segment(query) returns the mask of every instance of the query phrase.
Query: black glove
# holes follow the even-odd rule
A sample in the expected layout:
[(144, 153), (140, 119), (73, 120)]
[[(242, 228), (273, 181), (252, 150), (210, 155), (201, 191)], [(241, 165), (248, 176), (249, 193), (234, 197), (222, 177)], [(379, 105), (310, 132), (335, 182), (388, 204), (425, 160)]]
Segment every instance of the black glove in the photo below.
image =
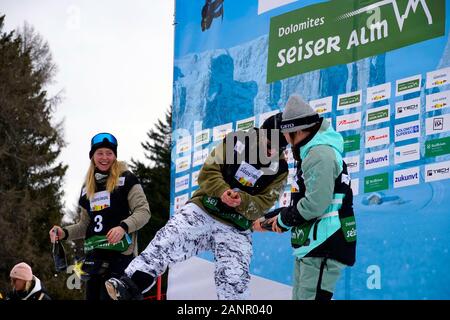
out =
[(270, 211), (264, 215), (264, 218), (267, 220), (279, 214), (283, 208), (284, 207), (279, 207), (281, 208), (278, 208), (272, 211)]
[[(262, 222), (261, 225), (262, 228), (267, 230), (269, 231), (273, 231), (272, 228), (272, 224), (267, 222), (268, 220), (269, 219), (274, 217), (278, 215), (285, 207), (281, 207), (269, 212), (264, 215), (265, 221)], [(277, 221), (277, 226), (284, 232), (288, 231), (289, 230), (279, 225), (278, 220)]]

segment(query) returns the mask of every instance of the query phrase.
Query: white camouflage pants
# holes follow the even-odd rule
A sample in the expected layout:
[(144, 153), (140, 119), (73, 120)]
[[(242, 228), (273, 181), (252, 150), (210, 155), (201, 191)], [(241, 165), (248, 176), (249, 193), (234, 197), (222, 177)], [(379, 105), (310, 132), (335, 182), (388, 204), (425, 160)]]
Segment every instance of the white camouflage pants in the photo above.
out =
[(222, 223), (214, 219), (193, 203), (188, 203), (170, 219), (164, 227), (160, 229), (144, 251), (130, 263), (125, 272), (130, 277), (138, 270), (156, 277), (162, 274), (169, 265), (183, 261), (203, 251), (213, 251), (215, 258), (215, 282), (217, 295), (219, 300), (231, 300), (246, 299), (249, 294), (249, 284), (250, 280), (249, 267), (252, 255), (252, 244), (251, 231), (241, 231), (231, 226)]

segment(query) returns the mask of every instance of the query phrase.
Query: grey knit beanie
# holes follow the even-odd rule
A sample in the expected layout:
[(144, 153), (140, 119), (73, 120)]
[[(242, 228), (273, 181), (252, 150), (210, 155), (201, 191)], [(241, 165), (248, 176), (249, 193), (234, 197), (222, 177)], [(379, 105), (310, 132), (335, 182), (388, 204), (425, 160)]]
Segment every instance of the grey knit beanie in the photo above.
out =
[(318, 113), (298, 95), (294, 94), (289, 97), (282, 115), (282, 123), (280, 128), (283, 133), (295, 132), (301, 130), (314, 126), (320, 120)]

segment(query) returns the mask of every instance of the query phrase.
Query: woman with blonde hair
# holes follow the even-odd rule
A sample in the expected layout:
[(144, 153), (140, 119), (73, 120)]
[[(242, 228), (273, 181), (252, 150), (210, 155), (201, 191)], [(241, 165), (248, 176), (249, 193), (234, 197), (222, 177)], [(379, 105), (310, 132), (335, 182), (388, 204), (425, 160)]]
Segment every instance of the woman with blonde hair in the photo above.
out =
[(58, 239), (67, 240), (85, 239), (84, 246), (86, 257), (81, 268), (86, 280), (86, 300), (110, 300), (104, 286), (104, 281), (113, 275), (122, 273), (128, 264), (138, 253), (136, 231), (143, 227), (150, 219), (150, 209), (144, 192), (136, 176), (128, 170), (125, 163), (117, 160), (117, 140), (111, 133), (100, 133), (91, 138), (91, 149), (88, 155), (91, 161), (79, 199), (79, 206), (81, 210), (81, 215), (78, 223), (66, 227), (54, 226), (49, 233), (52, 244)]
[(51, 299), (43, 285), (40, 279), (34, 275), (31, 267), (25, 262), (22, 262), (15, 265), (10, 271), (10, 275), (12, 290), (6, 297), (6, 300), (51, 300)]

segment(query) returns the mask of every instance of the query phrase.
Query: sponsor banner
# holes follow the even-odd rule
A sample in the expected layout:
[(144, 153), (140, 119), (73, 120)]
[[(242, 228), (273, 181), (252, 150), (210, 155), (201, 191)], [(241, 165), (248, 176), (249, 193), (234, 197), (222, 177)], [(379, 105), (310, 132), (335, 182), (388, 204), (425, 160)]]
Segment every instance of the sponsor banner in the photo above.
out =
[(200, 131), (195, 134), (194, 147), (196, 148), (202, 145), (210, 142), (210, 137), (211, 139), (210, 133), (210, 129), (206, 129), (201, 131)]
[(367, 90), (366, 103), (369, 104), (388, 99), (391, 97), (391, 82), (383, 84), (376, 86), (367, 88)]
[(196, 171), (192, 172), (191, 177), (191, 183), (192, 187), (194, 187), (198, 186), (198, 178), (200, 171), (199, 169), (198, 171)]
[(450, 137), (446, 137), (442, 138), (431, 140), (425, 142), (425, 157), (435, 157), (450, 154)]
[(176, 149), (177, 154), (188, 152), (190, 152), (192, 147), (192, 136), (190, 135), (181, 138), (177, 140)]
[(418, 121), (411, 121), (413, 122), (409, 122), (402, 124), (396, 125), (394, 130), (395, 138), (395, 142), (402, 141), (414, 138), (416, 138), (420, 137), (420, 122)]
[(369, 148), (387, 144), (391, 143), (390, 142), (390, 134), (389, 127), (385, 127), (387, 128), (383, 128), (366, 132), (365, 135), (365, 148)]
[(353, 92), (345, 94), (342, 94), (338, 96), (337, 106), (337, 110), (342, 110), (359, 107), (362, 103), (362, 92), (361, 90), (359, 91)]
[(385, 105), (385, 106), (374, 108), (367, 110), (366, 123), (367, 127), (368, 126), (381, 123), (388, 121), (390, 121), (390, 105)]
[(199, 166), (203, 164), (208, 156), (209, 154), (209, 149), (207, 148), (200, 150), (193, 153), (193, 167)]
[(364, 193), (374, 192), (383, 190), (387, 190), (389, 186), (389, 175), (387, 172), (385, 173), (369, 176), (364, 177)]
[(360, 150), (360, 145), (361, 135), (357, 134), (356, 135), (352, 135), (345, 137), (344, 138), (344, 153), (349, 152)]
[(422, 75), (418, 75), (410, 77), (399, 80), (396, 81), (396, 96), (403, 95), (411, 93), (420, 91), (421, 87)]
[(233, 131), (233, 125), (232, 123), (228, 123), (226, 124), (214, 127), (213, 130), (213, 141), (216, 141), (223, 140), (227, 134)]
[(317, 100), (313, 100), (309, 102), (310, 106), (319, 114), (323, 114), (331, 112), (332, 110), (333, 97), (331, 96), (323, 98)]
[(389, 165), (389, 149), (385, 149), (378, 151), (364, 154), (364, 169), (367, 170), (379, 168), (384, 167)]
[(191, 156), (190, 154), (187, 156), (181, 157), (177, 159), (176, 160), (176, 169), (175, 171), (176, 173), (184, 171), (190, 169), (191, 165)]
[(347, 169), (349, 173), (353, 173), (361, 171), (360, 170), (360, 158), (358, 154), (357, 156), (347, 157), (343, 158), (343, 159), (347, 165)]
[(397, 102), (395, 106), (395, 118), (398, 119), (408, 117), (408, 116), (419, 115), (420, 113), (421, 104), (420, 97), (412, 99), (398, 102)]
[[(270, 24), (266, 83), (269, 83), (311, 71), (341, 64), (345, 64), (429, 39), (445, 35), (445, 0), (411, 0), (405, 1), (395, 0), (370, 2), (349, 0), (339, 1), (327, 1), (297, 9), (271, 18)], [(401, 12), (397, 3), (401, 1)]]
[(185, 190), (189, 188), (189, 175), (183, 175), (185, 176), (180, 176), (182, 177), (175, 178), (175, 193)]
[(410, 168), (402, 170), (394, 171), (393, 176), (393, 184), (394, 188), (406, 187), (407, 186), (415, 185), (419, 184), (420, 174), (420, 168), (418, 167), (412, 167), (414, 168)]
[(410, 144), (403, 146), (394, 148), (394, 162), (395, 164), (399, 164), (407, 162), (419, 160), (420, 158), (420, 144), (418, 143), (413, 143), (415, 144)]
[(189, 195), (187, 193), (182, 195), (181, 195), (174, 198), (174, 211), (176, 212), (182, 208), (186, 203), (189, 199)]
[(286, 207), (290, 205), (291, 196), (291, 192), (289, 191), (284, 191), (279, 200), (279, 207)]
[(249, 118), (237, 121), (236, 124), (236, 131), (242, 130), (245, 131), (255, 127), (255, 117), (251, 117)]
[(339, 132), (350, 130), (358, 129), (361, 128), (361, 112), (356, 112), (358, 113), (352, 113), (339, 116), (336, 117), (336, 131)]
[(450, 178), (450, 161), (445, 161), (447, 162), (440, 162), (427, 165), (425, 165), (425, 182), (429, 182), (441, 180), (448, 179)]
[(446, 114), (442, 115), (429, 118), (426, 118), (426, 135), (436, 134), (443, 133), (449, 131), (450, 131), (450, 114)]
[(442, 69), (430, 72), (427, 73), (426, 88), (428, 89), (436, 87), (443, 86), (449, 84), (450, 78), (450, 68), (445, 68), (443, 69)]
[(450, 91), (443, 91), (445, 92), (440, 92), (432, 94), (426, 96), (426, 110), (427, 112), (431, 111), (440, 110), (448, 107), (450, 102)]
[(354, 196), (357, 196), (359, 193), (359, 179), (357, 178), (353, 178), (355, 179), (351, 179), (351, 188)]

